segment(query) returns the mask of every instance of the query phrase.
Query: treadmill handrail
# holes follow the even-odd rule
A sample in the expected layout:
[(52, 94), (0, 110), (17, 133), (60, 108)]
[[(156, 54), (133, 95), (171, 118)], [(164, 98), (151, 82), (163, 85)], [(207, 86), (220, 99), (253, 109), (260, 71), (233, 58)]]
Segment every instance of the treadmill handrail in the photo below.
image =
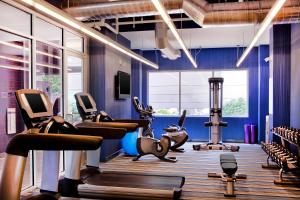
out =
[(128, 123), (137, 123), (139, 127), (147, 128), (150, 123), (150, 120), (146, 119), (113, 119), (113, 122), (117, 122)]
[(118, 128), (106, 127), (100, 126), (102, 125), (94, 122), (83, 122), (76, 125), (76, 126), (78, 134), (83, 135), (97, 136), (101, 136), (104, 139), (120, 139), (124, 137), (127, 132), (127, 129), (123, 128)]
[(62, 150), (94, 150), (100, 147), (103, 139), (101, 137), (89, 136), (76, 135), (68, 134), (67, 135), (61, 134), (50, 134), (36, 133), (32, 134), (19, 134), (13, 137), (7, 146), (6, 151), (7, 154), (15, 155), (20, 156), (27, 157), (29, 150), (53, 150), (57, 151)]

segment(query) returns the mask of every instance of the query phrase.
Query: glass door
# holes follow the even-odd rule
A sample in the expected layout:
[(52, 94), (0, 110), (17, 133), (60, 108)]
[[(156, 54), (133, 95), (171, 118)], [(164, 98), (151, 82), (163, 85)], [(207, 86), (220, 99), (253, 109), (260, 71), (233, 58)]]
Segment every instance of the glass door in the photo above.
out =
[(67, 54), (66, 52), (65, 63), (65, 70), (65, 98), (65, 116), (68, 121), (75, 122), (80, 121), (81, 119), (77, 109), (74, 94), (78, 93), (83, 91), (83, 60), (82, 56), (72, 53), (68, 52)]

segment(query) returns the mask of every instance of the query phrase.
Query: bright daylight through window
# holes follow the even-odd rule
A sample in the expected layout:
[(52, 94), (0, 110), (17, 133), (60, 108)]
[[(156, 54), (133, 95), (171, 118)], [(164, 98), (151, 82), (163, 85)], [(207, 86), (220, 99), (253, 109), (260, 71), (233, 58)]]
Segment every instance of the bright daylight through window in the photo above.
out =
[(156, 110), (156, 115), (161, 115), (176, 116), (184, 110), (187, 110), (187, 114), (190, 116), (209, 116), (209, 89), (208, 78), (213, 77), (224, 77), (223, 109), (223, 117), (248, 117), (248, 70), (239, 70), (209, 71), (195, 71), (191, 72), (189, 71), (167, 72), (149, 72), (148, 81), (148, 102)]

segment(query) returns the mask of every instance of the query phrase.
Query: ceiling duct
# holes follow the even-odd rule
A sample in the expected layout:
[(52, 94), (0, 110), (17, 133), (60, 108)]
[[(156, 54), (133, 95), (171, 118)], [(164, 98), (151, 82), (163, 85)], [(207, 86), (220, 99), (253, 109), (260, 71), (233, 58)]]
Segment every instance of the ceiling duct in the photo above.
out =
[(167, 58), (171, 60), (175, 60), (181, 56), (181, 52), (170, 45), (168, 38), (168, 29), (167, 25), (163, 22), (158, 22), (160, 23), (156, 23), (155, 32), (155, 34), (156, 48), (160, 50), (164, 58)]

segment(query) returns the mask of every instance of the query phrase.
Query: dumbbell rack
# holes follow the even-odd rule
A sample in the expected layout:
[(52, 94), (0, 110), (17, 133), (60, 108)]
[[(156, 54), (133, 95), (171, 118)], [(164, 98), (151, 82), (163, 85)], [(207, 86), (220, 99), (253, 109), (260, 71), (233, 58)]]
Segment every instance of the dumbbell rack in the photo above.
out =
[[(300, 130), (292, 128), (284, 127), (277, 127), (272, 129), (273, 136), (277, 137), (281, 140), (281, 144), (274, 142), (270, 144), (262, 143), (262, 148), (268, 155), (267, 164), (261, 166), (264, 168), (275, 169), (279, 169), (279, 180), (274, 180), (274, 184), (280, 184), (291, 185), (300, 184), (300, 181), (292, 180), (283, 180), (283, 173), (296, 172), (300, 172)], [(296, 155), (291, 152), (291, 146), (294, 146), (296, 150)], [(277, 165), (270, 165), (270, 158)]]

